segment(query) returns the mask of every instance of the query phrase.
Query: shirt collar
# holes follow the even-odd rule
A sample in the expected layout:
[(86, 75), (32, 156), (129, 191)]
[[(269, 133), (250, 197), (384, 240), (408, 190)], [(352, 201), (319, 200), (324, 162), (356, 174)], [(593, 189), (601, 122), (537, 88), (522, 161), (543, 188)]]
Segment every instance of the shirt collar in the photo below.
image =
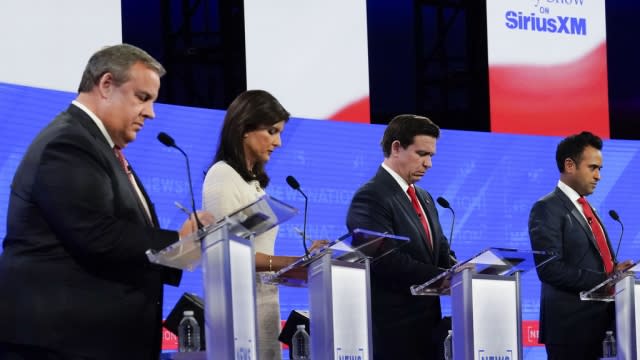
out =
[(383, 169), (385, 169), (394, 179), (405, 193), (406, 193), (409, 187), (409, 184), (398, 174), (383, 162), (381, 165)]
[(103, 135), (109, 144), (112, 149), (115, 145), (102, 121), (90, 110), (84, 105), (77, 100), (73, 100), (71, 103), (83, 111), (92, 119)]
[(560, 180), (559, 179), (557, 186), (572, 202), (577, 203), (578, 200), (581, 196), (572, 188)]

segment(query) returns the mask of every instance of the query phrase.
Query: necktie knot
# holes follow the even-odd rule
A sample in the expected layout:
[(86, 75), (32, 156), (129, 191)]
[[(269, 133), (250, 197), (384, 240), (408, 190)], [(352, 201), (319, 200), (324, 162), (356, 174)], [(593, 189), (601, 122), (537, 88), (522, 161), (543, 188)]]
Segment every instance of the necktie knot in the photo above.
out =
[(580, 196), (578, 199), (578, 202), (582, 205), (584, 206), (589, 204), (585, 197), (584, 196)]

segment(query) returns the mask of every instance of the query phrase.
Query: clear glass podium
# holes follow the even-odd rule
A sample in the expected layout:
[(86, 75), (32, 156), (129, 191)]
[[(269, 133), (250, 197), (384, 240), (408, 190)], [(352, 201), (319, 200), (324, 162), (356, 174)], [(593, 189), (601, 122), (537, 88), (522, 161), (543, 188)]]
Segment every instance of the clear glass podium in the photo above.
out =
[[(309, 291), (311, 339), (311, 359), (357, 359), (366, 360), (372, 358), (371, 315), (369, 269), (371, 263), (408, 242), (410, 238), (374, 232), (362, 229), (355, 230), (304, 256), (289, 266), (273, 274), (263, 274), (262, 282), (286, 286), (307, 287)], [(302, 267), (307, 267), (307, 279), (293, 278), (287, 274)]]
[(588, 291), (581, 292), (580, 296), (583, 301), (603, 301), (608, 302), (615, 301), (616, 321), (616, 334), (615, 332), (618, 359), (633, 360), (637, 360), (640, 353), (640, 282), (640, 261), (636, 261), (630, 268), (623, 272), (615, 272), (604, 281)]
[(254, 237), (291, 218), (297, 213), (297, 209), (267, 195), (211, 225), (207, 226), (160, 251), (147, 250), (147, 256), (150, 262), (179, 269), (192, 270), (202, 264), (205, 305), (205, 331), (207, 359), (257, 359), (257, 338), (255, 282), (255, 254), (253, 244)]
[(543, 264), (552, 259), (552, 256), (542, 252), (502, 248), (489, 248), (456, 265), (423, 284), (410, 287), (413, 296), (430, 296), (451, 295), (452, 301), (453, 356), (455, 360), (467, 359), (498, 358), (522, 359), (520, 291), (520, 274)]

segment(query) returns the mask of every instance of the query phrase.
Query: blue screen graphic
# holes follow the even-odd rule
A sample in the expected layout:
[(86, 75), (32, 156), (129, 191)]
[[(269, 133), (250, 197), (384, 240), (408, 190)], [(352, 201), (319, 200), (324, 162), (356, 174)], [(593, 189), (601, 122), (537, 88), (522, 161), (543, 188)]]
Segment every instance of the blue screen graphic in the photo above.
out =
[[(444, 130), (438, 144), (432, 167), (419, 184), (435, 197), (444, 196), (457, 213), (452, 245), (459, 259), (465, 259), (489, 247), (496, 246), (526, 250), (530, 248), (527, 230), (528, 213), (532, 204), (555, 187), (558, 177), (555, 161), (555, 148), (560, 138), (553, 137), (497, 134)], [(345, 217), (350, 200), (356, 189), (373, 175), (383, 159), (379, 143), (385, 126), (296, 119), (291, 119), (283, 133), (283, 146), (274, 153), (267, 167), (272, 180), (267, 193), (302, 210), (304, 204), (302, 196), (287, 185), (285, 179), (287, 175), (294, 175), (309, 198), (307, 233), (314, 239), (335, 239), (346, 232)], [(167, 132), (189, 154), (197, 206), (201, 204), (201, 189), (204, 173), (212, 161), (224, 112), (211, 110), (156, 104), (156, 119), (147, 121), (137, 140), (124, 150), (155, 204), (163, 228), (178, 229), (186, 216), (173, 205), (176, 200), (189, 207), (190, 199), (184, 159), (180, 153), (164, 146), (155, 139), (159, 131)], [(0, 147), (0, 237), (4, 239), (7, 204), (11, 180), (25, 150), (38, 131), (69, 105), (75, 94), (0, 83), (0, 128), (4, 137), (4, 146)], [(624, 239), (619, 252), (619, 259), (638, 259), (640, 255), (640, 223), (634, 210), (640, 203), (640, 194), (637, 190), (640, 176), (640, 142), (609, 140), (604, 145), (602, 179), (590, 201), (600, 214), (615, 247), (620, 235), (620, 226), (605, 214), (615, 208), (625, 225)], [(300, 215), (281, 226), (276, 245), (276, 254), (299, 255), (303, 253), (300, 237), (294, 228), (303, 228)], [(539, 283), (533, 271), (522, 276), (522, 307), (524, 320), (537, 320), (539, 307)], [(186, 272), (180, 288), (167, 287), (165, 294), (165, 317), (184, 291), (202, 295), (201, 272)], [(284, 319), (292, 309), (309, 309), (306, 289), (281, 288), (281, 308)], [(525, 348), (525, 359), (545, 359), (543, 348)], [(440, 209), (440, 220), (447, 235), (452, 219), (449, 210)], [(443, 305), (445, 314), (450, 314), (450, 302), (444, 297)]]

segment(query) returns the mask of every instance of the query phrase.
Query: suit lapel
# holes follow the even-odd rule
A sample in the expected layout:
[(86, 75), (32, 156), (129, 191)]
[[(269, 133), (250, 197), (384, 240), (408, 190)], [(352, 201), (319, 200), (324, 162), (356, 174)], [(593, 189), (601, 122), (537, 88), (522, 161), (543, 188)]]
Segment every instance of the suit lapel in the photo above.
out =
[[(402, 189), (396, 181), (384, 168), (380, 167), (376, 176), (383, 180), (383, 186), (390, 191), (393, 191), (393, 197), (396, 207), (400, 208), (405, 218), (411, 222), (413, 228), (418, 230), (414, 232), (419, 235), (419, 239), (417, 246), (421, 247), (424, 250), (427, 257), (433, 258), (431, 251), (427, 245), (426, 240), (426, 236), (421, 222), (417, 215), (409, 197)], [(431, 214), (426, 214), (429, 219)], [(420, 196), (418, 196), (418, 197), (420, 201)]]
[[(102, 154), (109, 164), (115, 175), (120, 191), (120, 195), (128, 201), (134, 201), (137, 207), (140, 217), (148, 224), (152, 226), (151, 219), (147, 215), (138, 195), (130, 182), (127, 174), (123, 170), (112, 149), (102, 133), (95, 124), (93, 120), (82, 110), (72, 104), (68, 107), (67, 111), (72, 115), (74, 119), (92, 135), (96, 143), (95, 149)], [(147, 195), (142, 186), (140, 180), (134, 175), (135, 179), (146, 200), (154, 222), (158, 222), (153, 211)]]
[(573, 203), (560, 188), (556, 188), (555, 191), (556, 196), (558, 197), (576, 221), (579, 223), (593, 247), (597, 250), (599, 250), (594, 236), (590, 226), (587, 222), (584, 217)]
[[(131, 166), (131, 171), (134, 178), (143, 196), (143, 197), (147, 204), (149, 211), (149, 215), (151, 216), (151, 220), (147, 215), (146, 217), (146, 212), (144, 208), (141, 209), (145, 215), (145, 219), (153, 221), (150, 225), (155, 227), (159, 227), (159, 223), (158, 220), (153, 203), (151, 202), (149, 197), (145, 189), (135, 171)], [(144, 206), (141, 203), (140, 206)]]
[[(438, 253), (438, 249), (439, 243), (436, 239), (435, 235), (436, 231), (435, 230), (434, 219), (436, 218), (435, 209), (433, 205), (429, 199), (425, 196), (423, 192), (424, 190), (416, 188), (416, 193), (424, 211), (428, 221), (430, 229), (431, 235), (431, 240), (433, 247), (432, 252), (427, 245), (428, 252), (429, 251), (433, 261), (435, 262), (435, 257), (434, 255)], [(425, 235), (425, 244), (426, 242), (426, 233)]]
[[(601, 219), (594, 208), (590, 205), (592, 212), (601, 228), (605, 238), (606, 242), (607, 245), (612, 256), (614, 263), (618, 261), (615, 258), (614, 252), (611, 245), (608, 234), (605, 228)], [(587, 223), (587, 227), (588, 231), (591, 236), (592, 242), (598, 251), (599, 251), (599, 245), (598, 247), (597, 242), (595, 239), (595, 235), (593, 235), (593, 232), (588, 224)], [(578, 211), (577, 216), (578, 216), (582, 217), (580, 213)]]

